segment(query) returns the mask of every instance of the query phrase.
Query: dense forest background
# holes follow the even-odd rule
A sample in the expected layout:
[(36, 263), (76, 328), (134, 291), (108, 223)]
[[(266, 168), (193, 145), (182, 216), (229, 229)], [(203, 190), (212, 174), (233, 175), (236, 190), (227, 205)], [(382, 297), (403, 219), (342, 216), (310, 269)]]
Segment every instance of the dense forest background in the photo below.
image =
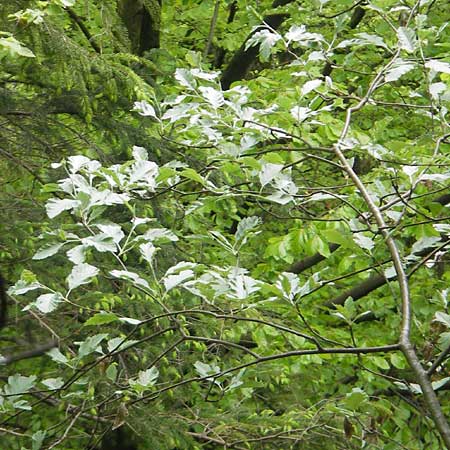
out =
[(284, 449), (450, 449), (450, 374), (449, 248), (450, 162), (450, 6), (446, 0), (262, 0), (253, 2), (222, 0), (12, 0), (0, 2), (0, 271), (4, 286), (0, 307), (0, 448), (9, 450)]

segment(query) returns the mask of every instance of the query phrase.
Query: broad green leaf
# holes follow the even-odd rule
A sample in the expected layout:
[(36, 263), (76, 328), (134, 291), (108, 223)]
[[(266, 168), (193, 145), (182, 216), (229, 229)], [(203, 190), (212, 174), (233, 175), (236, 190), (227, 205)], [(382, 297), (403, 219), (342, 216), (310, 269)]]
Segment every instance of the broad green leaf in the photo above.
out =
[(113, 313), (101, 312), (89, 318), (83, 325), (84, 326), (94, 326), (106, 324), (116, 321), (119, 318)]
[(201, 184), (201, 185), (205, 185), (205, 179), (193, 169), (191, 168), (187, 168), (189, 169), (184, 169), (184, 170), (180, 172), (180, 175), (197, 182)]
[(106, 370), (106, 374), (107, 378), (113, 382), (115, 382), (117, 379), (118, 372), (117, 367), (117, 363), (111, 363)]
[(356, 411), (358, 410), (367, 402), (368, 398), (367, 394), (361, 389), (359, 388), (353, 388), (351, 393), (347, 394), (345, 398), (345, 407), (350, 410), (352, 411)]

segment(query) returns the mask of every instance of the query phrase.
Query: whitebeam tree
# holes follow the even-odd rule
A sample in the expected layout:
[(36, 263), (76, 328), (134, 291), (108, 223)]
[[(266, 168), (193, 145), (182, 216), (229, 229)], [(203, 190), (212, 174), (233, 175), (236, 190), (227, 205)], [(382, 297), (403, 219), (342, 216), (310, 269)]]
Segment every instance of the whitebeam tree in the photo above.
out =
[[(447, 59), (449, 28), (431, 15), (434, 2), (341, 2), (343, 12), (335, 15), (333, 28), (309, 27), (292, 14), (280, 28), (265, 20), (252, 31), (241, 50), (258, 49), (260, 61), (251, 80), (225, 80), (194, 55), (174, 73), (175, 85), (165, 87), (165, 96), (140, 96), (132, 109), (146, 131), (162, 140), (170, 157), (158, 158), (156, 150), (134, 145), (130, 161), (109, 165), (83, 155), (70, 156), (54, 166), (57, 182), (45, 188), (55, 195), (45, 203), (49, 224), (41, 233), (42, 246), (33, 256), (34, 264), (9, 291), (24, 314), (31, 315), (46, 331), (48, 342), (28, 354), (3, 354), (1, 361), (12, 371), (3, 384), (0, 400), (4, 428), (29, 448), (98, 448), (103, 435), (123, 429), (136, 436), (142, 448), (280, 448), (450, 449), (450, 406), (444, 397), (450, 383), (447, 360), (450, 350), (450, 315), (447, 310), (449, 273), (446, 264), (449, 239), (448, 209), (450, 64)], [(354, 12), (371, 16), (369, 25), (359, 32)], [(39, 354), (45, 362), (38, 370), (24, 359)]]

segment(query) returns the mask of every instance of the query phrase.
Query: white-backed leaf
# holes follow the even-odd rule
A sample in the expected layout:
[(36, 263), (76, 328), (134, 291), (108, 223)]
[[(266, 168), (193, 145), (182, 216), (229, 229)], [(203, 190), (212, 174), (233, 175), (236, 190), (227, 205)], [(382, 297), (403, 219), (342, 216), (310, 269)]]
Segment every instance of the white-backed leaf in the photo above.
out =
[(441, 238), (438, 236), (427, 236), (420, 239), (414, 243), (411, 249), (411, 254), (416, 254), (420, 252), (425, 249), (430, 249), (436, 246), (437, 243), (441, 241)]
[(66, 254), (68, 258), (73, 264), (77, 265), (81, 264), (85, 262), (86, 254), (87, 247), (83, 245), (79, 245), (75, 247), (74, 247), (66, 252)]
[(144, 243), (139, 246), (139, 250), (142, 256), (148, 263), (152, 264), (153, 258), (154, 255), (157, 250), (157, 249), (151, 242), (148, 242)]
[(373, 240), (370, 238), (361, 233), (357, 233), (353, 235), (353, 239), (356, 244), (363, 249), (370, 251), (374, 248), (375, 244)]
[(118, 319), (120, 320), (118, 321), (122, 322), (127, 323), (131, 325), (138, 325), (142, 323), (142, 321), (137, 319), (125, 317), (123, 317)]
[(416, 36), (414, 30), (410, 28), (405, 27), (401, 27), (397, 29), (398, 44), (400, 48), (410, 53), (414, 52), (416, 45)]
[(165, 277), (163, 281), (166, 291), (168, 291), (181, 284), (185, 281), (190, 279), (194, 277), (194, 272), (191, 270), (184, 270), (176, 274)]
[(259, 174), (259, 178), (260, 182), (263, 187), (275, 178), (283, 169), (283, 165), (279, 164), (268, 163), (264, 164)]
[(259, 226), (261, 224), (261, 220), (259, 217), (255, 216), (251, 216), (243, 219), (238, 223), (237, 229), (235, 234), (235, 238), (236, 242), (243, 241), (247, 233)]
[(436, 72), (438, 72), (450, 74), (450, 63), (444, 62), (445, 61), (433, 60), (431, 59), (425, 63), (425, 67)]
[(53, 361), (60, 363), (65, 364), (69, 363), (68, 362), (68, 360), (66, 356), (62, 354), (60, 350), (57, 348), (53, 348), (46, 353)]
[(439, 311), (435, 313), (434, 321), (437, 322), (444, 324), (447, 328), (450, 328), (450, 315)]
[(357, 33), (358, 38), (355, 38), (342, 41), (336, 48), (341, 48), (356, 45), (369, 45), (369, 44), (389, 49), (385, 42), (380, 36), (363, 33)]
[(56, 378), (50, 378), (42, 380), (41, 383), (49, 389), (54, 390), (56, 390), (60, 388), (64, 385), (64, 380), (60, 377)]
[(266, 61), (268, 60), (273, 50), (272, 50), (275, 45), (282, 37), (277, 33), (275, 33), (268, 29), (264, 29), (254, 33), (247, 41), (245, 45), (245, 51), (252, 46), (256, 46), (259, 45), (261, 60)]
[(306, 82), (302, 87), (301, 90), (302, 95), (306, 95), (310, 92), (317, 88), (322, 84), (322, 80), (318, 79), (317, 79)]
[(108, 337), (109, 334), (103, 333), (92, 336), (88, 337), (88, 338), (81, 342), (75, 342), (76, 345), (79, 345), (78, 357), (81, 358), (95, 352), (103, 353), (101, 349), (100, 344), (104, 339)]
[(385, 73), (385, 82), (391, 82), (396, 81), (402, 76), (411, 71), (415, 67), (415, 63), (398, 58), (392, 65)]
[(45, 314), (49, 313), (53, 311), (57, 308), (59, 303), (63, 302), (63, 296), (58, 293), (52, 293), (48, 294), (43, 294), (38, 297), (34, 303), (34, 306), (40, 311)]
[(197, 267), (197, 264), (195, 263), (190, 262), (186, 261), (181, 261), (175, 265), (171, 267), (166, 271), (165, 276), (166, 276), (181, 272), (182, 270), (193, 269)]
[(107, 346), (108, 352), (116, 352), (121, 351), (133, 345), (137, 342), (139, 342), (137, 340), (133, 340), (120, 337), (116, 337), (109, 340), (108, 339)]
[(67, 158), (68, 163), (70, 172), (74, 174), (76, 173), (82, 168), (88, 165), (91, 161), (92, 160), (83, 155), (74, 155)]
[(433, 390), (437, 390), (448, 383), (450, 381), (450, 377), (445, 377), (439, 380), (435, 381), (432, 382), (432, 386)]
[(295, 42), (300, 45), (304, 46), (308, 45), (311, 41), (314, 42), (324, 41), (323, 35), (316, 33), (311, 33), (306, 31), (306, 27), (304, 25), (296, 26), (298, 25), (293, 25), (286, 34), (285, 37), (287, 39), (288, 43)]
[(82, 239), (82, 244), (86, 247), (94, 247), (97, 251), (102, 252), (114, 252), (117, 248), (115, 243), (112, 238), (108, 235), (104, 233), (100, 233), (100, 234), (92, 236)]
[(123, 239), (125, 235), (120, 225), (114, 224), (97, 224), (97, 228), (101, 230), (104, 234), (108, 236), (117, 244), (119, 244), (122, 239)]
[(148, 388), (154, 385), (159, 375), (158, 369), (154, 366), (144, 371), (140, 371), (136, 380), (129, 379), (129, 383), (131, 387), (133, 387), (140, 386), (138, 387)]
[(170, 230), (165, 228), (152, 228), (154, 229), (150, 229), (145, 232), (144, 237), (152, 242), (167, 241), (178, 241), (178, 237)]
[(197, 372), (201, 377), (205, 377), (211, 375), (215, 375), (219, 373), (220, 373), (220, 368), (219, 366), (207, 364), (200, 361), (195, 361), (194, 366)]
[(196, 86), (196, 82), (193, 75), (192, 74), (189, 70), (181, 68), (177, 68), (175, 72), (175, 79), (182, 85), (189, 88), (194, 89)]
[(304, 121), (306, 119), (312, 115), (313, 115), (311, 109), (306, 107), (296, 106), (294, 106), (294, 107), (290, 109), (290, 113), (294, 119), (300, 122)]
[(29, 376), (23, 376), (19, 374), (16, 374), (8, 377), (8, 383), (4, 387), (4, 393), (9, 396), (12, 395), (16, 395), (24, 393), (30, 390), (34, 385), (37, 378), (35, 375)]
[(9, 295), (22, 295), (32, 290), (38, 289), (44, 287), (39, 282), (35, 281), (31, 282), (24, 280), (21, 279), (16, 282), (15, 285), (11, 286), (7, 291)]
[(135, 102), (133, 107), (133, 111), (137, 111), (141, 116), (146, 116), (150, 117), (157, 118), (157, 115), (155, 110), (154, 107), (147, 102), (146, 101), (143, 101), (139, 102)]
[(147, 161), (148, 159), (148, 154), (147, 150), (143, 147), (137, 146), (133, 146), (132, 151), (132, 155), (134, 160), (137, 161)]
[(50, 199), (46, 205), (46, 211), (49, 218), (54, 218), (64, 211), (73, 209), (78, 207), (82, 204), (79, 200), (63, 199)]
[(55, 244), (49, 244), (45, 245), (38, 250), (32, 258), (34, 260), (40, 260), (45, 259), (57, 253), (59, 250), (64, 244), (62, 243), (59, 243)]
[(86, 263), (82, 263), (73, 267), (70, 275), (66, 279), (69, 289), (72, 290), (81, 285), (89, 283), (99, 272), (99, 270), (97, 267), (90, 265)]
[(8, 37), (0, 38), (0, 49), (2, 48), (6, 50), (12, 57), (18, 56), (16, 55), (32, 58), (36, 57), (33, 52), (12, 36)]
[(222, 92), (211, 87), (206, 87), (200, 86), (199, 90), (202, 94), (202, 95), (214, 108), (218, 108), (224, 104), (224, 99), (223, 94)]
[(447, 86), (445, 83), (441, 82), (435, 82), (437, 83), (433, 83), (429, 86), (429, 90), (431, 95), (434, 100), (438, 100), (440, 96), (440, 94), (446, 91), (447, 90)]
[(109, 272), (113, 277), (133, 282), (135, 284), (143, 287), (149, 289), (150, 287), (147, 281), (139, 276), (139, 275), (133, 272), (128, 271), (124, 270), (113, 270)]

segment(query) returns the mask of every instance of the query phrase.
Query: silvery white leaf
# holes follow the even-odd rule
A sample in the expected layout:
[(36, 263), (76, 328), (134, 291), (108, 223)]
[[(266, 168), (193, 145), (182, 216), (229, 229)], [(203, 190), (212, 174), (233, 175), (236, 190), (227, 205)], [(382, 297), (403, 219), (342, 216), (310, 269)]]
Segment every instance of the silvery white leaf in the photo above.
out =
[(94, 277), (99, 273), (99, 269), (97, 267), (90, 265), (86, 263), (82, 263), (77, 265), (73, 267), (71, 273), (66, 280), (68, 284), (69, 289), (72, 290), (81, 285), (89, 283), (92, 279)]

